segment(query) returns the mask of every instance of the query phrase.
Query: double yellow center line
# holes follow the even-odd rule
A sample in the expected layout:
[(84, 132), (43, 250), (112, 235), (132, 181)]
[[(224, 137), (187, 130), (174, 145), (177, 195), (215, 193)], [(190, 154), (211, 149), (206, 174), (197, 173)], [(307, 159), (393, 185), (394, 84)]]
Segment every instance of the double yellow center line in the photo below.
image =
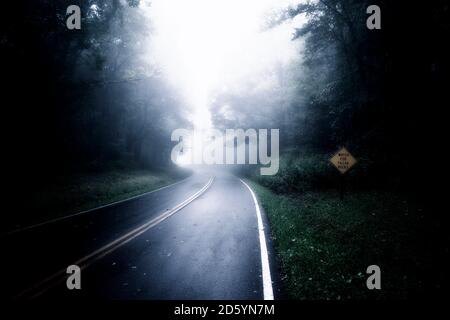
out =
[[(87, 255), (72, 264), (79, 266), (82, 271), (96, 261), (119, 248), (168, 218), (192, 202), (197, 198), (207, 191), (214, 181), (214, 177), (211, 177), (205, 185), (201, 189), (191, 196), (171, 209), (160, 214), (156, 217), (132, 230), (100, 248)], [(18, 294), (15, 298), (30, 298), (32, 299), (38, 297), (50, 289), (63, 281), (67, 275), (66, 273), (66, 269), (63, 269)]]

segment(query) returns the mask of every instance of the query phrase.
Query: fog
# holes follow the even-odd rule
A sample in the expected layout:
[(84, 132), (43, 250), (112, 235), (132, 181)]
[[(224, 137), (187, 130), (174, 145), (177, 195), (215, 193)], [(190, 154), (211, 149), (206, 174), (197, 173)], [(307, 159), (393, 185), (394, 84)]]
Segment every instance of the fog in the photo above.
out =
[[(242, 1), (234, 0), (226, 1), (196, 0), (192, 1), (172, 0), (156, 0), (141, 6), (152, 25), (155, 32), (151, 34), (148, 44), (148, 54), (167, 79), (185, 98), (191, 109), (187, 116), (196, 129), (205, 129), (214, 126), (211, 115), (211, 106), (223, 93), (240, 95), (245, 92), (254, 91), (263, 92), (277, 87), (279, 79), (276, 73), (289, 67), (291, 62), (299, 59), (299, 43), (291, 40), (296, 27), (300, 27), (303, 19), (296, 19), (268, 28), (270, 20), (297, 1), (253, 0)], [(228, 118), (233, 117), (233, 112), (229, 105), (224, 103), (220, 111)]]

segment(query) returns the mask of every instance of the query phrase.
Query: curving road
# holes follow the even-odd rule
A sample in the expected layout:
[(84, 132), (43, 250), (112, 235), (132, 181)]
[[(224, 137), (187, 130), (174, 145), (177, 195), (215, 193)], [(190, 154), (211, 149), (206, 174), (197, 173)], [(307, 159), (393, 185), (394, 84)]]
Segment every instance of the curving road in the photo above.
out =
[[(205, 172), (196, 174), (183, 181), (148, 194), (113, 205), (2, 236), (1, 249), (8, 262), (1, 265), (3, 275), (7, 274), (3, 294), (7, 293), (8, 298), (23, 299), (244, 299), (268, 299), (277, 298), (279, 294), (278, 279), (266, 221), (249, 187), (238, 178), (230, 174)], [(68, 290), (65, 283), (67, 276), (65, 269), (75, 262), (81, 269), (81, 290)]]

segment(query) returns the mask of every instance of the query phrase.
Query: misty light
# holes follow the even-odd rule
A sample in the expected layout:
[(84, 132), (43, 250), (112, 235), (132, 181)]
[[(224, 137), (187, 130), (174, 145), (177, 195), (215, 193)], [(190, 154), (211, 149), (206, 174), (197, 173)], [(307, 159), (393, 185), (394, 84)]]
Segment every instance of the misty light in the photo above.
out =
[(303, 22), (298, 20), (290, 21), (271, 28), (266, 28), (271, 17), (299, 1), (293, 0), (153, 0), (145, 9), (152, 21), (154, 30), (149, 49), (155, 62), (167, 78), (182, 94), (190, 108), (189, 119), (196, 130), (206, 130), (212, 127), (211, 116), (209, 108), (212, 101), (225, 90), (233, 92), (244, 92), (250, 88), (269, 86), (271, 78), (270, 71), (276, 65), (287, 64), (298, 55), (298, 44), (292, 41), (293, 30)]

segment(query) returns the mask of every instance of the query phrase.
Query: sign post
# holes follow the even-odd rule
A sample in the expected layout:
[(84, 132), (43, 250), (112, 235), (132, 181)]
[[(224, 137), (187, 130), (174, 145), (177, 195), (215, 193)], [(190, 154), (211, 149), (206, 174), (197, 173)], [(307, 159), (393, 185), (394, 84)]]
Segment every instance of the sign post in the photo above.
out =
[(346, 148), (341, 148), (332, 158), (331, 156), (330, 161), (336, 168), (341, 174), (340, 179), (340, 199), (343, 200), (345, 187), (344, 174), (352, 167), (357, 163), (357, 161), (350, 153)]

